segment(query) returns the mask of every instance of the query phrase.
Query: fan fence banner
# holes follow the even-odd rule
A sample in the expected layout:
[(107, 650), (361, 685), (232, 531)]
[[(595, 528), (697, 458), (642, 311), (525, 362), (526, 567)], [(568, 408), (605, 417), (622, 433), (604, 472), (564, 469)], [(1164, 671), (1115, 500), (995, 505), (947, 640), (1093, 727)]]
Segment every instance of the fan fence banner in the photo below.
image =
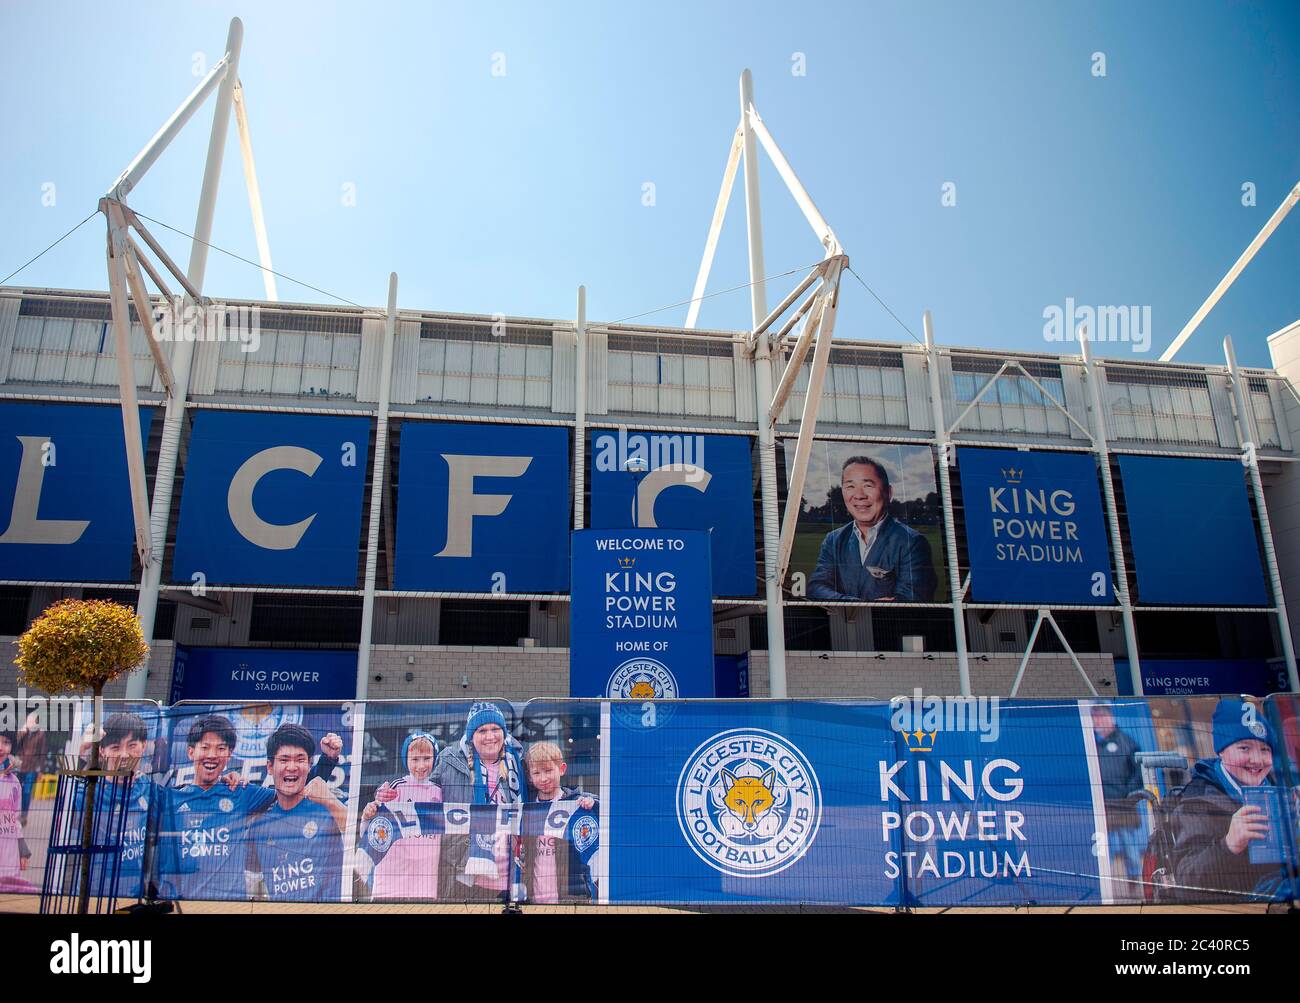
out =
[[(131, 770), (129, 795), (95, 807), (124, 813), (116, 888), (118, 903), (150, 896), (191, 900), (317, 902), (816, 904), (916, 907), (1281, 902), (1296, 899), (1300, 821), (1300, 697), (1279, 693), (1264, 699), (1206, 696), (1039, 701), (928, 696), (918, 692), (888, 701), (650, 701), (481, 699), (454, 702), (148, 703), (105, 702), (99, 725), (101, 764)], [(54, 757), (88, 758), (96, 724), (88, 699), (68, 727), (45, 734), (46, 759), (35, 757), (29, 734), (0, 736), (0, 887), (10, 893), (65, 892), (78, 880), (76, 857), (48, 852), (51, 841), (65, 847), (84, 807), (78, 798), (55, 799)]]

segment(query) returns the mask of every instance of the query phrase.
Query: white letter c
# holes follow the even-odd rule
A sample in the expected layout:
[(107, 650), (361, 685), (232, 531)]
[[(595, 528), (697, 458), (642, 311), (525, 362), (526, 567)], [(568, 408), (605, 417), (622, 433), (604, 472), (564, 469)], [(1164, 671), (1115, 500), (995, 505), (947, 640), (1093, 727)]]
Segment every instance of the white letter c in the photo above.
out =
[(234, 526), (242, 536), (258, 547), (273, 550), (289, 550), (295, 548), (316, 517), (316, 513), (297, 523), (285, 525), (272, 524), (259, 517), (253, 508), (252, 495), (260, 479), (271, 471), (284, 469), (295, 470), (312, 477), (322, 461), (322, 457), (310, 450), (296, 446), (276, 446), (257, 452), (243, 463), (230, 483), (227, 499), (229, 515)]

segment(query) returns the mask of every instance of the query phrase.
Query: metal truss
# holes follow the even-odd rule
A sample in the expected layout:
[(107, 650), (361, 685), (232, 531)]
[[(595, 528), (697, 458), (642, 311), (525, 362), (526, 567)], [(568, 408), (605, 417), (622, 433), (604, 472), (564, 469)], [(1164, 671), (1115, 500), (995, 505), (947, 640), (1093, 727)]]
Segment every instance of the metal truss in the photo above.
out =
[[(775, 427), (810, 350), (813, 355), (793, 463), (788, 473), (788, 497), (800, 496), (813, 443), (838, 306), (840, 281), (849, 261), (837, 237), (813, 201), (755, 106), (751, 73), (746, 69), (740, 77), (740, 120), (732, 136), (718, 197), (714, 208), (684, 327), (695, 328), (737, 174), (743, 162), (748, 233), (752, 328), (745, 342), (746, 353), (754, 357), (759, 439), (765, 590), (771, 694), (779, 698), (787, 694), (782, 587), (793, 542), (798, 506), (788, 504), (783, 525), (779, 520), (775, 460)], [(760, 144), (824, 250), (824, 257), (771, 312), (767, 308), (757, 153)], [(787, 361), (778, 386), (773, 392), (773, 357), (781, 355), (784, 338), (802, 321), (804, 325)], [(775, 332), (776, 324), (806, 292), (806, 297)]]

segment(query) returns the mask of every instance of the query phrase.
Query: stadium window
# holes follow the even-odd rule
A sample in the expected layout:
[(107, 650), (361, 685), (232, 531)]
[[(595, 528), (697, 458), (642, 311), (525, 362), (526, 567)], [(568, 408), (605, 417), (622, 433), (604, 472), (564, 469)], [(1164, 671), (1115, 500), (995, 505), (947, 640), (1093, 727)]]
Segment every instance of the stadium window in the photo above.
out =
[[(806, 608), (787, 606), (784, 611), (786, 649), (790, 651), (831, 651), (829, 618), (825, 610), (819, 607)], [(767, 618), (764, 613), (750, 617), (750, 649), (767, 651)]]
[[(1089, 611), (1053, 611), (1053, 618), (1069, 643), (1071, 649), (1077, 653), (1095, 653), (1101, 651), (1096, 613)], [(1057, 634), (1045, 623), (1040, 630), (1034, 648), (1035, 652), (1063, 654), (1065, 650)], [(1026, 620), (1026, 638), (1032, 630), (1036, 612), (1023, 610)]]
[(1141, 656), (1153, 658), (1246, 659), (1263, 659), (1275, 657), (1279, 653), (1275, 638), (1275, 622), (1269, 614), (1261, 612), (1225, 612), (1210, 614), (1195, 612), (1136, 612), (1135, 617)]
[(2, 586), (0, 590), (0, 635), (17, 636), (25, 630), (28, 624), (28, 612), (32, 595), (32, 587), (20, 586)]
[[(175, 601), (159, 597), (157, 604), (153, 636), (152, 640), (173, 640), (177, 605)], [(120, 589), (82, 589), (82, 599), (108, 599), (136, 609), (137, 593), (132, 590)]]
[(177, 609), (177, 602), (159, 598), (155, 615), (154, 640), (173, 640)]
[(529, 606), (528, 602), (502, 601), (452, 601), (444, 600), (441, 605), (439, 642), (444, 645), (461, 646), (516, 646), (519, 638), (529, 636)]
[(1240, 612), (1215, 614), (1220, 626), (1220, 639), (1224, 656), (1230, 658), (1272, 658), (1281, 655), (1276, 639), (1276, 619), (1266, 613)]
[(1134, 612), (1140, 652), (1142, 656), (1156, 658), (1220, 658), (1222, 654), (1219, 631), (1215, 616), (1196, 612)]
[(347, 596), (275, 595), (256, 594), (253, 599), (249, 629), (249, 643), (281, 647), (310, 648), (355, 648), (359, 645), (362, 601), (360, 597)]
[(950, 652), (955, 650), (955, 637), (951, 610), (947, 607), (936, 609), (923, 609), (915, 607), (892, 609), (876, 606), (871, 609), (873, 637), (876, 651), (903, 651), (902, 638), (906, 636), (921, 636), (924, 640), (924, 652)]

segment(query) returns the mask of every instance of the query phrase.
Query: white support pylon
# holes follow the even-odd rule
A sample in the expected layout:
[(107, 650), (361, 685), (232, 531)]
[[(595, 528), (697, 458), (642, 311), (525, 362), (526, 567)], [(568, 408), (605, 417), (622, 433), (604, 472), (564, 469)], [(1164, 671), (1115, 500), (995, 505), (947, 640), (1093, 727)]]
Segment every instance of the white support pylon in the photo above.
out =
[(1300, 200), (1300, 181), (1290, 191), (1269, 219), (1170, 345), (1160, 356), (1159, 361), (1164, 362), (1171, 361), (1184, 344), (1188, 340), (1208, 314), (1237, 279), (1282, 221)]
[(255, 166), (242, 82), (236, 81), (233, 97), (233, 105), (240, 144), (246, 186), (265, 291), (269, 301), (278, 302), (278, 296), (274, 273), (272, 269), (269, 241), (266, 230), (262, 204)]
[[(195, 343), (184, 338), (175, 343), (172, 358), (174, 386), (167, 400), (151, 509), (149, 513), (150, 559), (143, 565), (137, 609), (145, 642), (153, 640), (165, 548)], [(225, 67), (218, 86), (189, 264), (186, 275), (192, 294), (201, 298), (217, 195), (242, 44), (243, 25), (236, 17), (230, 23), (223, 62)], [(110, 194), (120, 202), (211, 91), (202, 85), (138, 157)], [(128, 676), (126, 691), (127, 699), (144, 698), (148, 671), (143, 665)]]

